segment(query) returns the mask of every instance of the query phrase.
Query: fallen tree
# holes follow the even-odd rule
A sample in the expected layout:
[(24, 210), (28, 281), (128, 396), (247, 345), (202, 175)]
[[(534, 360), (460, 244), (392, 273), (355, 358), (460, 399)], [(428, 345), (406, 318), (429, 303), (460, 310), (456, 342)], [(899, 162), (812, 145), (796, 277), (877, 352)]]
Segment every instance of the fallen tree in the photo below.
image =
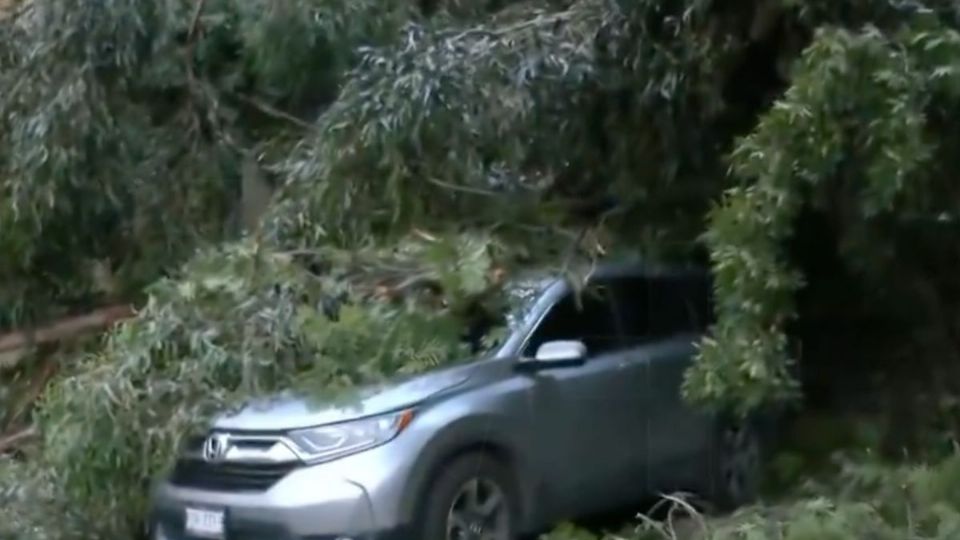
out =
[[(457, 2), (392, 3), (291, 0), (280, 2), (115, 2), (106, 7), (78, 1), (35, 0), (0, 40), (0, 143), (0, 248), (11, 255), (0, 261), (0, 327), (45, 320), (50, 313), (116, 296), (144, 301), (139, 316), (109, 333), (102, 347), (76, 361), (46, 394), (39, 418), (45, 440), (33, 472), (44, 500), (65, 517), (61, 537), (117, 538), (137, 532), (145, 509), (144, 485), (169, 464), (180, 438), (214, 411), (249, 396), (301, 384), (316, 392), (335, 392), (401, 372), (422, 370), (462, 353), (466, 315), (477, 302), (495, 312), (502, 273), (636, 248), (650, 257), (691, 257), (705, 239), (717, 279), (718, 320), (686, 385), (688, 396), (701, 405), (744, 411), (798, 396), (787, 339), (805, 262), (791, 259), (789, 247), (810, 212), (830, 223), (830, 241), (815, 257), (836, 249), (842, 264), (867, 283), (862, 296), (911, 309), (900, 344), (921, 343), (927, 320), (957, 321), (957, 306), (949, 271), (955, 250), (935, 250), (906, 233), (910, 223), (952, 223), (956, 212), (950, 155), (957, 137), (949, 115), (958, 105), (957, 35), (954, 8), (949, 2), (889, 3), (879, 0), (850, 7), (828, 2), (658, 2), (552, 1), (465, 8)], [(953, 231), (921, 234), (936, 246), (955, 246)], [(954, 366), (930, 361), (928, 375)], [(957, 349), (946, 329), (938, 343)]]
[[(63, 345), (65, 341), (75, 340), (92, 333), (104, 332), (118, 322), (132, 317), (135, 313), (130, 306), (119, 305), (101, 308), (89, 313), (66, 318), (44, 326), (0, 335), (0, 376), (12, 377), (13, 372), (29, 374), (22, 385), (23, 391), (3, 400), (5, 404), (4, 410), (0, 417), (0, 454), (13, 450), (19, 445), (35, 438), (39, 433), (35, 426), (19, 427), (23, 419), (28, 416), (35, 402), (42, 394), (47, 384), (59, 370), (55, 359), (50, 359), (48, 354), (37, 354), (36, 351)], [(22, 365), (26, 358), (41, 364), (40, 369), (27, 369)]]
[(23, 443), (38, 436), (39, 434), (38, 430), (34, 427), (30, 427), (18, 431), (9, 435), (0, 438), (0, 454), (4, 454), (11, 450), (16, 448), (18, 445)]
[[(101, 308), (85, 314), (66, 318), (36, 329), (29, 329), (0, 335), (0, 356), (8, 352), (11, 358), (26, 354), (27, 349), (52, 343), (76, 337), (89, 332), (103, 331), (119, 321), (132, 317), (134, 313), (132, 307), (124, 305)], [(0, 362), (0, 367), (14, 367), (16, 360)]]

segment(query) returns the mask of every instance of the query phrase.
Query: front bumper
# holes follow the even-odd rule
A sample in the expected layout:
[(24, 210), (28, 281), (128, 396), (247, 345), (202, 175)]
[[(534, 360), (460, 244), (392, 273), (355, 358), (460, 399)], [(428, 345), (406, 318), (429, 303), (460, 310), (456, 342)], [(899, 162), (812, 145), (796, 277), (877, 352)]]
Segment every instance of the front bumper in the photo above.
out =
[(332, 489), (329, 485), (323, 492), (323, 497), (299, 505), (270, 503), (268, 498), (251, 495), (236, 495), (180, 489), (168, 485), (161, 488), (165, 495), (157, 497), (152, 516), (153, 540), (201, 540), (201, 538), (189, 536), (185, 529), (186, 507), (225, 511), (225, 540), (378, 540), (389, 537), (385, 531), (380, 531), (365, 492), (354, 486), (342, 485)]
[(225, 540), (379, 540), (389, 538), (410, 538), (402, 533), (407, 525), (402, 509), (408, 467), (404, 462), (381, 447), (333, 462), (295, 469), (268, 489), (261, 491), (219, 491), (178, 486), (166, 481), (154, 490), (150, 524), (154, 540), (209, 540), (186, 535), (185, 528), (186, 508), (224, 511)]
[[(268, 524), (258, 520), (248, 522), (238, 521), (231, 521), (228, 528), (226, 540), (411, 540), (410, 534), (406, 528), (391, 530), (329, 534), (297, 535), (280, 524)], [(183, 519), (174, 515), (166, 515), (160, 513), (155, 515), (150, 540), (209, 540), (203, 538), (187, 536), (183, 531)]]

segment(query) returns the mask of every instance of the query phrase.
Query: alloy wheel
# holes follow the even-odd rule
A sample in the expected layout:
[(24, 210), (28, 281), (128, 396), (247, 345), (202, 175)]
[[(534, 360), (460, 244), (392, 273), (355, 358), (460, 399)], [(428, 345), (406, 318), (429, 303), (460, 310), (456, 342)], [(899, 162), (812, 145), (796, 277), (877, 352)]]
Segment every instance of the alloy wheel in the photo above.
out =
[(448, 513), (446, 540), (510, 540), (510, 511), (508, 502), (503, 490), (495, 481), (483, 478), (475, 478), (464, 483), (454, 498)]

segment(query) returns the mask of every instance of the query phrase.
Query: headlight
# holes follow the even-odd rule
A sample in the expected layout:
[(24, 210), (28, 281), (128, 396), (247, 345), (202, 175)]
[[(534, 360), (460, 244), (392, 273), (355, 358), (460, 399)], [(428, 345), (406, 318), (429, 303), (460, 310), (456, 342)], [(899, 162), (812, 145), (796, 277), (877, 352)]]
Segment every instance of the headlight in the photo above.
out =
[(289, 438), (295, 445), (304, 458), (311, 462), (332, 460), (381, 445), (393, 439), (408, 426), (413, 417), (413, 410), (407, 410), (401, 412), (343, 423), (296, 431), (289, 434)]

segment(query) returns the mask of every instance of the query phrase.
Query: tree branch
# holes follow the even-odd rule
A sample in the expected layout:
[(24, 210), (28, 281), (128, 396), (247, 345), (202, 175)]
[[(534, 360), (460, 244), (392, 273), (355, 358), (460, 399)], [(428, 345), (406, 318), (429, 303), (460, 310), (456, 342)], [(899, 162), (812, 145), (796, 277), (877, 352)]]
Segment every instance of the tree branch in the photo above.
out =
[(19, 445), (40, 435), (39, 431), (35, 426), (31, 426), (4, 437), (0, 438), (0, 454), (6, 453), (14, 449)]
[(427, 181), (433, 184), (446, 189), (482, 196), (495, 197), (499, 195), (493, 191), (475, 187), (459, 185), (447, 182), (434, 177), (428, 177)]
[(205, 0), (197, 0), (195, 5), (187, 35), (187, 42), (184, 54), (184, 59), (188, 83), (188, 97), (190, 104), (190, 108), (193, 120), (193, 130), (199, 134), (201, 130), (201, 123), (194, 97), (198, 84), (196, 75), (194, 69), (194, 59), (196, 40), (196, 36), (199, 29), (199, 23), (201, 15), (205, 6)]
[(233, 93), (232, 95), (243, 102), (255, 108), (269, 116), (287, 121), (305, 130), (309, 131), (314, 129), (313, 125), (291, 114), (281, 110), (255, 97), (246, 95), (241, 93)]
[[(5, 421), (7, 427), (17, 424), (30, 410), (32, 406), (40, 397), (50, 381), (58, 371), (59, 364), (54, 360), (49, 357), (42, 359), (42, 367), (40, 371), (30, 377), (30, 385), (19, 395), (14, 403), (8, 403), (12, 413), (4, 418), (0, 416), (0, 420)], [(0, 430), (6, 426), (0, 425)]]
[(532, 27), (543, 26), (560, 23), (573, 18), (577, 11), (573, 9), (570, 9), (565, 11), (548, 15), (540, 13), (534, 18), (492, 29), (482, 27), (472, 28), (458, 33), (449, 38), (451, 42), (456, 42), (473, 34), (486, 35), (497, 38), (512, 34)]
[(192, 40), (196, 33), (198, 29), (199, 25), (199, 21), (205, 6), (205, 0), (197, 0), (194, 11), (192, 15), (191, 22), (188, 33), (188, 38)]
[(132, 317), (135, 311), (128, 305), (116, 305), (96, 310), (85, 315), (66, 318), (41, 328), (10, 333), (0, 336), (0, 353), (15, 351), (25, 348), (33, 344), (39, 345), (54, 342), (73, 337), (86, 332), (102, 329), (109, 326), (118, 321)]

